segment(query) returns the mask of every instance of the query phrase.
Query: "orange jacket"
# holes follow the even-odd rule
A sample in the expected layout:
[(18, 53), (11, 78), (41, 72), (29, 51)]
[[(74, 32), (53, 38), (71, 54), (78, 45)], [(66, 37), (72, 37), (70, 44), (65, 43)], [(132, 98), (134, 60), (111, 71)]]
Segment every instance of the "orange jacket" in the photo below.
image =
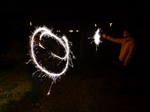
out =
[(122, 44), (121, 50), (120, 51), (119, 60), (124, 62), (124, 65), (130, 64), (129, 63), (134, 54), (135, 44), (135, 40), (132, 38), (120, 38), (122, 39), (118, 38), (113, 38), (109, 36), (107, 36), (106, 39), (110, 40), (110, 41)]

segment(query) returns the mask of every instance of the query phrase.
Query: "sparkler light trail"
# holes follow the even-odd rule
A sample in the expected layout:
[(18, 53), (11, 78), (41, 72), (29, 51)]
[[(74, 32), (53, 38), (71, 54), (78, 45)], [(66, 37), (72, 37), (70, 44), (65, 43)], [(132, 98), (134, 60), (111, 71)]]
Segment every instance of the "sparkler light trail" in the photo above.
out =
[[(71, 56), (72, 54), (73, 58), (74, 58), (73, 54), (70, 49), (70, 45), (69, 42), (65, 36), (62, 36), (62, 38), (60, 38), (54, 34), (53, 34), (51, 30), (46, 27), (38, 27), (33, 33), (30, 38), (30, 54), (31, 60), (37, 69), (38, 72), (39, 70), (43, 72), (45, 77), (45, 75), (48, 76), (48, 77), (53, 79), (53, 81), (50, 87), (51, 90), (51, 87), (54, 81), (56, 81), (57, 78), (64, 74), (67, 70), (69, 65), (73, 67)], [(48, 58), (56, 58), (62, 61), (65, 61), (66, 63), (65, 67), (64, 67), (60, 73), (55, 73), (49, 70), (48, 70), (44, 67), (43, 67), (41, 63), (37, 61), (35, 50), (36, 49), (34, 44), (35, 40), (35, 36), (38, 34), (40, 34), (39, 39), (41, 41), (44, 36), (48, 37), (46, 38), (51, 38), (55, 40), (58, 43), (64, 48), (65, 52), (64, 51), (65, 55), (62, 57), (61, 57), (57, 55), (52, 52), (50, 52), (50, 55), (52, 55)], [(45, 48), (40, 42), (39, 44), (38, 46), (42, 48), (42, 49), (46, 49)], [(48, 93), (49, 95), (50, 93), (50, 89)]]
[(97, 52), (97, 47), (98, 47), (100, 43), (102, 43), (101, 39), (100, 41), (101, 35), (99, 34), (101, 30), (101, 29), (98, 28), (93, 37), (91, 38), (95, 40), (92, 42), (95, 42), (96, 46), (96, 50)]

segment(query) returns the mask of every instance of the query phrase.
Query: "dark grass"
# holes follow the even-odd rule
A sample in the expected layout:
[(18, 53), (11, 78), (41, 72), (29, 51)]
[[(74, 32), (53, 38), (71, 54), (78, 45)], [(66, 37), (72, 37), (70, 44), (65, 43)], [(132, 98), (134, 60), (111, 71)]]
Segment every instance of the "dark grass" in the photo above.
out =
[[(147, 112), (150, 110), (149, 105), (150, 107), (150, 96), (148, 91), (149, 85), (147, 75), (145, 74), (146, 72), (145, 60), (141, 60), (137, 62), (132, 66), (130, 78), (129, 80), (130, 84), (130, 93), (126, 94), (120, 94), (121, 82), (119, 75), (119, 71), (118, 66), (113, 64), (111, 60), (107, 59), (102, 59), (104, 60), (93, 58), (87, 58), (80, 60), (74, 60), (74, 68), (69, 68), (66, 74), (61, 77), (61, 79), (57, 80), (55, 84), (52, 86), (51, 93), (49, 96), (46, 95), (52, 80), (48, 78), (41, 84), (40, 90), (40, 94), (44, 95), (44, 98), (40, 101), (43, 105), (41, 109), (37, 109), (32, 106), (31, 97), (31, 81), (28, 76), (28, 72), (27, 66), (21, 63), (12, 68), (10, 71), (1, 73), (0, 78), (1, 87), (3, 86), (3, 89), (1, 88), (1, 92), (0, 99), (6, 102), (5, 105), (1, 106), (3, 112), (62, 112)], [(11, 82), (6, 82), (9, 80)]]
[(3, 59), (2, 61), (1, 59), (1, 65), (0, 80), (0, 112), (7, 111), (8, 109), (8, 111), (12, 108), (14, 104), (21, 100), (26, 94), (27, 92), (31, 91), (31, 82), (29, 80), (29, 75), (27, 73), (27, 66), (21, 62), (22, 63), (18, 63), (11, 60), (7, 60)]

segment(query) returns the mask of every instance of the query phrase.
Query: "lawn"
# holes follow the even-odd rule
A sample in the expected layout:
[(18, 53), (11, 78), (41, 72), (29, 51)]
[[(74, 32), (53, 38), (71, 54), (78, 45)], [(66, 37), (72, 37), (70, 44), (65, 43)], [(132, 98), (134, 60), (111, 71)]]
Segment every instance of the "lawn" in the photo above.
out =
[[(7, 71), (0, 72), (0, 112), (145, 112), (150, 111), (150, 96), (148, 92), (144, 87), (150, 87), (143, 82), (146, 81), (144, 77), (140, 77), (143, 75), (136, 75), (143, 73), (143, 69), (142, 65), (136, 65), (129, 80), (130, 84), (130, 88), (131, 92), (128, 94), (120, 94), (120, 87), (121, 83), (119, 75), (118, 67), (110, 62), (105, 60), (95, 61), (97, 60), (86, 60), (74, 61), (75, 68), (70, 68), (70, 70), (53, 84), (50, 95), (46, 95), (52, 80), (48, 78), (41, 84), (40, 89), (40, 93), (45, 97), (39, 101), (44, 105), (40, 109), (34, 108), (31, 101), (31, 87), (32, 89), (31, 81), (29, 75), (27, 71), (27, 65), (22, 64), (22, 63), (18, 65), (11, 70)], [(99, 63), (98, 66), (93, 64), (95, 63)]]
[(22, 71), (21, 73), (21, 71), (17, 71), (13, 70), (14, 71), (4, 71), (0, 73), (0, 112), (7, 111), (5, 110), (9, 110), (14, 106), (12, 105), (21, 100), (22, 100), (23, 97), (26, 96), (27, 93), (31, 91), (31, 83), (29, 79), (29, 75), (26, 73)]

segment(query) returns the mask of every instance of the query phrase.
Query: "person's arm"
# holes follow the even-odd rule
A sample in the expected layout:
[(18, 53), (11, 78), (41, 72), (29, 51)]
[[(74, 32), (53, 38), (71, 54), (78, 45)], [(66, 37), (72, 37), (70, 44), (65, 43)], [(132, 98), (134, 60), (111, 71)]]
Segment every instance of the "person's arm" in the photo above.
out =
[(114, 38), (110, 36), (106, 36), (106, 39), (116, 43), (118, 43), (122, 44), (123, 43), (123, 39), (118, 38)]
[(102, 33), (102, 38), (104, 38), (110, 40), (110, 41), (122, 44), (123, 43), (123, 39), (118, 38), (114, 38), (110, 36), (108, 36), (104, 33), (103, 35)]
[(131, 60), (134, 54), (135, 48), (135, 41), (132, 41), (129, 51), (128, 55), (123, 65), (125, 66), (128, 65), (128, 64)]

